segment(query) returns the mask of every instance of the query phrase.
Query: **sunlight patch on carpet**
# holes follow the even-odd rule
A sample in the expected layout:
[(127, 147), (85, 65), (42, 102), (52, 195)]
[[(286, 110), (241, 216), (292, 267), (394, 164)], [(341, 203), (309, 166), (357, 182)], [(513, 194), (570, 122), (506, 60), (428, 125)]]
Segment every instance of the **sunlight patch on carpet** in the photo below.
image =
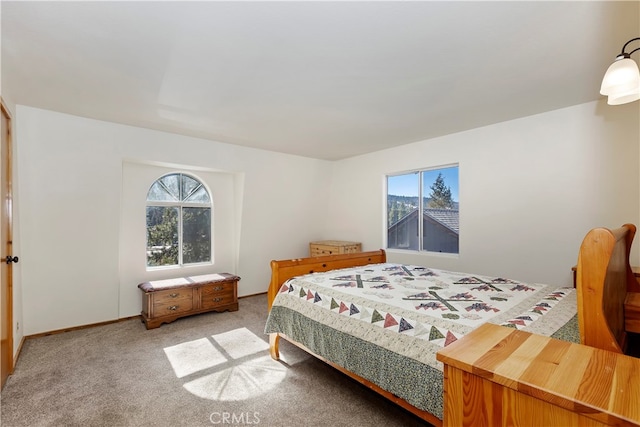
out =
[(193, 394), (202, 398), (219, 401), (239, 401), (255, 397), (272, 389), (286, 377), (286, 367), (273, 361), (270, 356), (263, 356), (243, 363), (202, 377), (184, 384), (184, 388)]
[(197, 340), (191, 341), (168, 347), (164, 349), (166, 355), (177, 377), (180, 378), (226, 362), (227, 358), (206, 338), (202, 338)]
[(215, 335), (212, 336), (213, 340), (221, 346), (231, 358), (236, 359), (269, 349), (269, 345), (246, 328), (240, 328), (228, 332)]
[(287, 369), (283, 364), (276, 362), (268, 355), (269, 344), (246, 328), (239, 328), (234, 330), (164, 348), (165, 353), (177, 377), (182, 378), (189, 376), (183, 386), (187, 391), (201, 398), (219, 401), (241, 401), (267, 392), (283, 381), (287, 374)]

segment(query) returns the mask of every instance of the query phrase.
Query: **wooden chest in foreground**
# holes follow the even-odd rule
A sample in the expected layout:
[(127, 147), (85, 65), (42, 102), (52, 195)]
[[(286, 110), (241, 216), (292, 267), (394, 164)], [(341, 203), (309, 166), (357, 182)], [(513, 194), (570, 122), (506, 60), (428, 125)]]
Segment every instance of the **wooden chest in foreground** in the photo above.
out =
[(143, 293), (141, 317), (147, 329), (157, 328), (163, 323), (169, 323), (179, 318), (200, 313), (214, 311), (219, 312), (228, 310), (233, 311), (238, 310), (237, 283), (241, 277), (226, 273), (221, 273), (145, 282), (138, 285)]
[(640, 426), (640, 359), (591, 347), (571, 343), (491, 324), (485, 324), (438, 352), (437, 359), (444, 363), (444, 426), (609, 426)]

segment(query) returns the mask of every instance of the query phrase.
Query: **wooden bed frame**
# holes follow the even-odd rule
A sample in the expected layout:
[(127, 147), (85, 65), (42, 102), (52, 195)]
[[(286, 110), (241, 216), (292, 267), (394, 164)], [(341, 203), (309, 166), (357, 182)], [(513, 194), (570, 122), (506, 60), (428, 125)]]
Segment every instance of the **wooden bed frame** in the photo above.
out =
[[(636, 227), (630, 224), (626, 224), (615, 230), (599, 228), (589, 232), (581, 245), (577, 269), (577, 287), (579, 324), (582, 344), (621, 353), (626, 343), (623, 310), (626, 292), (640, 292), (640, 286), (633, 275), (629, 262), (629, 254)], [(386, 262), (386, 254), (384, 250), (370, 252), (278, 261), (271, 261), (272, 274), (268, 294), (269, 310), (281, 285), (287, 280), (293, 277), (310, 273)], [(278, 342), (281, 337), (301, 348), (419, 417), (436, 426), (442, 426), (442, 420), (425, 411), (421, 410), (363, 378), (315, 354), (303, 346), (281, 334), (270, 334), (270, 351), (273, 359), (279, 360)]]
[[(375, 251), (336, 255), (276, 261), (271, 261), (272, 276), (268, 292), (268, 304), (269, 310), (278, 291), (284, 282), (293, 277), (312, 273), (386, 262), (386, 252), (382, 249)], [(435, 426), (442, 426), (442, 421), (429, 412), (419, 409), (393, 394), (381, 388), (375, 384), (314, 353), (303, 345), (281, 334), (273, 333), (269, 335), (271, 357), (275, 360), (279, 360), (279, 339), (283, 338), (312, 355), (391, 401)]]
[(627, 346), (627, 334), (625, 328), (624, 305), (628, 293), (640, 292), (640, 286), (630, 267), (629, 256), (636, 229), (634, 224), (626, 224), (614, 230), (603, 228), (592, 229), (585, 237), (580, 248), (577, 269), (577, 292), (578, 314), (581, 344), (623, 354)]

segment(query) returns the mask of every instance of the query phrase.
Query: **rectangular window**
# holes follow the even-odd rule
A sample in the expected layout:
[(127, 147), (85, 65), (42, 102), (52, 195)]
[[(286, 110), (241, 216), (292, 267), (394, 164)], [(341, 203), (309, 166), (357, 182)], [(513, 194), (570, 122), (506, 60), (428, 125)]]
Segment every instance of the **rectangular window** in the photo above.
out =
[(199, 207), (183, 207), (183, 264), (207, 262), (211, 261), (211, 209)]
[(179, 261), (179, 238), (178, 223), (179, 207), (147, 206), (146, 211), (147, 233), (147, 266), (154, 266), (178, 265)]
[(459, 214), (458, 181), (458, 165), (387, 176), (387, 248), (459, 254)]

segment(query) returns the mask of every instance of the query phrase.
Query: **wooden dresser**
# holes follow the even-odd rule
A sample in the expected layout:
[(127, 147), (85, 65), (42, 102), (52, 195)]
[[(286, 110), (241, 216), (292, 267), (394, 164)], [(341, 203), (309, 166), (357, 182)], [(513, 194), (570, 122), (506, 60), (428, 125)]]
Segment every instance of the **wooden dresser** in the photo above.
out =
[[(640, 287), (640, 267), (635, 266), (631, 266), (631, 270), (633, 274)], [(572, 266), (573, 287), (576, 288), (577, 282), (577, 266)]]
[(444, 363), (444, 426), (606, 426), (611, 425), (640, 426), (640, 359), (491, 324), (485, 324), (438, 352), (436, 359)]
[(241, 277), (226, 273), (221, 273), (146, 282), (138, 285), (143, 293), (141, 317), (147, 329), (157, 328), (163, 323), (169, 323), (179, 318), (200, 313), (214, 311), (219, 312), (228, 310), (233, 311), (238, 310), (237, 283)]
[(357, 253), (362, 252), (361, 243), (357, 242), (334, 240), (325, 240), (321, 241), (309, 242), (309, 247), (310, 257), (322, 256), (340, 254)]

